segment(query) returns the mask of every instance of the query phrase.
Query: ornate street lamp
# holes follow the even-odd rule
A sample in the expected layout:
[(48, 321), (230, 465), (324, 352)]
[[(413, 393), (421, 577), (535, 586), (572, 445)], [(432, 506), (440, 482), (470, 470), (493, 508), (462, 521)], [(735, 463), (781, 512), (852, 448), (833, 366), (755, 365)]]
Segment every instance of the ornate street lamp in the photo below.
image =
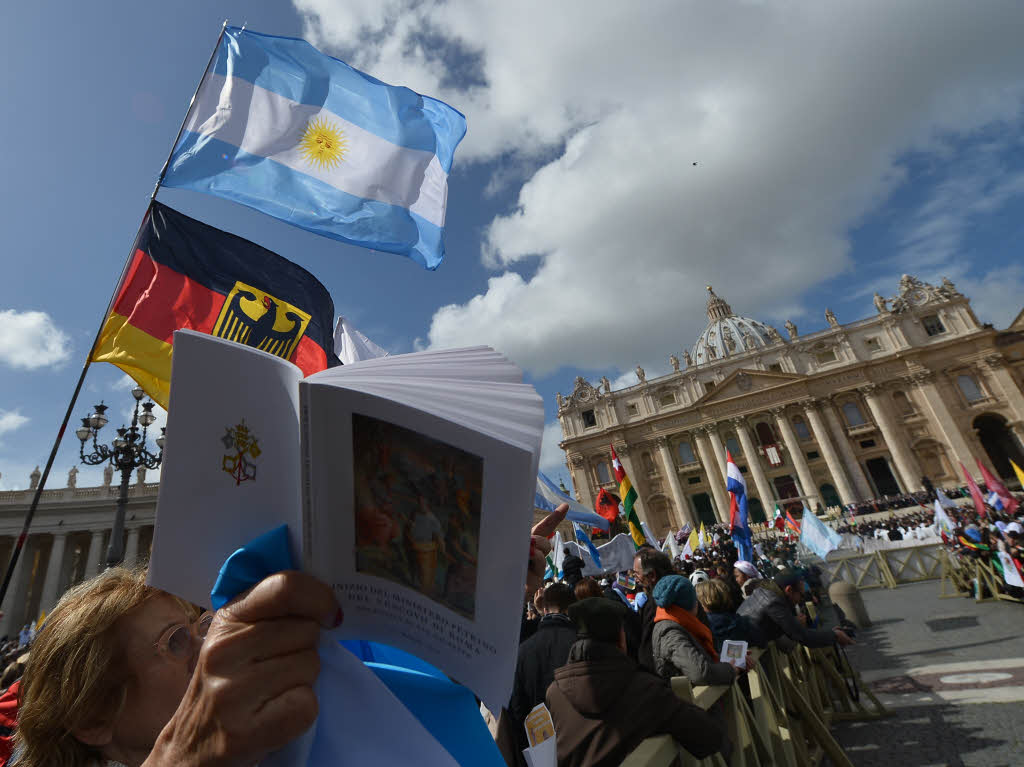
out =
[[(147, 429), (157, 418), (152, 412), (154, 402), (140, 403), (146, 393), (137, 385), (131, 392), (135, 400), (135, 407), (130, 427), (119, 427), (110, 447), (97, 443), (97, 434), (109, 421), (105, 414), (109, 407), (102, 403), (94, 406), (94, 412), (82, 419), (82, 426), (75, 431), (80, 441), (80, 457), (83, 464), (94, 466), (109, 462), (113, 468), (121, 471), (121, 482), (114, 524), (108, 548), (106, 561), (108, 568), (120, 564), (124, 557), (124, 525), (128, 491), (132, 473), (137, 468), (156, 469), (161, 463), (166, 438), (164, 427), (155, 441), (160, 453), (154, 454), (147, 449)], [(92, 453), (85, 454), (86, 442), (92, 437)]]

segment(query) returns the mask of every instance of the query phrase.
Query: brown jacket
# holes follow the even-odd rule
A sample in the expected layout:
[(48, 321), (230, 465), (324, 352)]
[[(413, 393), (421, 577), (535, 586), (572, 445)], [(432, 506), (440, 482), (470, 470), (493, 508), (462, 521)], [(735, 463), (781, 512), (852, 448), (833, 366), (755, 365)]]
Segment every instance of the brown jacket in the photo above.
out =
[(698, 707), (678, 699), (664, 680), (641, 669), (614, 645), (589, 639), (576, 641), (570, 652), (569, 663), (555, 672), (555, 680), (547, 690), (546, 703), (554, 722), (559, 767), (615, 767), (647, 737), (669, 733), (696, 758), (704, 758), (726, 746), (724, 729), (719, 720)]

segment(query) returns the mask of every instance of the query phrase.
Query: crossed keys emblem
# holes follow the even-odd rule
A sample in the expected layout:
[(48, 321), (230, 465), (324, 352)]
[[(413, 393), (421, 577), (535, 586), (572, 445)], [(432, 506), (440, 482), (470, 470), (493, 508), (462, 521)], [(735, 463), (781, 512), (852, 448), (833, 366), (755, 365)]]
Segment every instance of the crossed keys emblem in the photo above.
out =
[(247, 480), (256, 480), (256, 466), (254, 462), (261, 454), (257, 439), (250, 431), (243, 419), (239, 424), (233, 427), (226, 427), (226, 433), (221, 439), (228, 453), (222, 457), (222, 470), (234, 478), (237, 486)]

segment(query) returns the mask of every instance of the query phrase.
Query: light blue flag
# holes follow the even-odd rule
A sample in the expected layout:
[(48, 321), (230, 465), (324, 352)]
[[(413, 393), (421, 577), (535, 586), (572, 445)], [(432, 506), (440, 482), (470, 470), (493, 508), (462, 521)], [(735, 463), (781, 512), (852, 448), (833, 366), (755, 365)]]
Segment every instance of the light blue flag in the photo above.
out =
[(562, 492), (544, 473), (538, 473), (535, 495), (535, 507), (542, 511), (553, 511), (559, 504), (568, 503), (570, 508), (566, 518), (571, 521), (599, 528), (605, 531), (609, 531), (609, 522), (595, 512), (589, 511), (581, 504)]
[(838, 548), (842, 537), (834, 530), (823, 523), (815, 514), (805, 507), (801, 523), (800, 543), (824, 560), (828, 553)]
[(230, 199), (309, 231), (360, 246), (404, 255), (433, 270), (441, 263), (448, 179), (455, 150), (467, 130), (464, 115), (446, 104), (403, 87), (388, 85), (318, 51), (304, 40), (265, 35), (230, 26), (225, 30), (212, 66), (202, 82), (162, 185), (200, 191)]
[(573, 521), (574, 532), (578, 542), (584, 544), (589, 552), (595, 565), (599, 569), (603, 569), (601, 558), (598, 550), (582, 527), (582, 526)]

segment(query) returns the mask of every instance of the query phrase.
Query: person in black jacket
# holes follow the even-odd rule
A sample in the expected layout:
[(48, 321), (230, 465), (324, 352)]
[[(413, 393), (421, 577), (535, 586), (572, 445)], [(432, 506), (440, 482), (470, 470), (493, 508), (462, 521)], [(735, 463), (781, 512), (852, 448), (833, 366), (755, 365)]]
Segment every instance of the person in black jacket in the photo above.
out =
[(547, 689), (553, 680), (555, 671), (567, 662), (570, 647), (576, 640), (576, 627), (567, 614), (569, 607), (576, 601), (573, 590), (567, 584), (555, 582), (549, 585), (544, 591), (538, 605), (543, 614), (534, 634), (520, 645), (517, 659), (512, 696), (507, 710), (519, 745), (519, 752), (528, 745), (523, 724), (526, 717), (537, 704), (544, 702)]
[(649, 546), (638, 550), (635, 556), (633, 574), (639, 587), (645, 591), (648, 598), (638, 612), (640, 621), (640, 642), (636, 659), (642, 668), (657, 674), (654, 661), (652, 640), (654, 627), (654, 617), (657, 607), (651, 597), (654, 587), (661, 578), (675, 573), (671, 560), (668, 556)]
[(563, 549), (564, 557), (562, 564), (562, 569), (565, 582), (572, 588), (582, 579), (582, 572), (585, 566), (584, 560), (580, 557), (571, 553), (570, 548), (566, 547)]
[(842, 646), (850, 645), (855, 641), (838, 627), (831, 630), (820, 630), (808, 629), (796, 618), (793, 608), (804, 600), (803, 583), (800, 574), (790, 568), (779, 572), (772, 581), (763, 581), (738, 609), (737, 613), (748, 618), (759, 627), (769, 641), (785, 636), (808, 647), (827, 647), (836, 642)]

